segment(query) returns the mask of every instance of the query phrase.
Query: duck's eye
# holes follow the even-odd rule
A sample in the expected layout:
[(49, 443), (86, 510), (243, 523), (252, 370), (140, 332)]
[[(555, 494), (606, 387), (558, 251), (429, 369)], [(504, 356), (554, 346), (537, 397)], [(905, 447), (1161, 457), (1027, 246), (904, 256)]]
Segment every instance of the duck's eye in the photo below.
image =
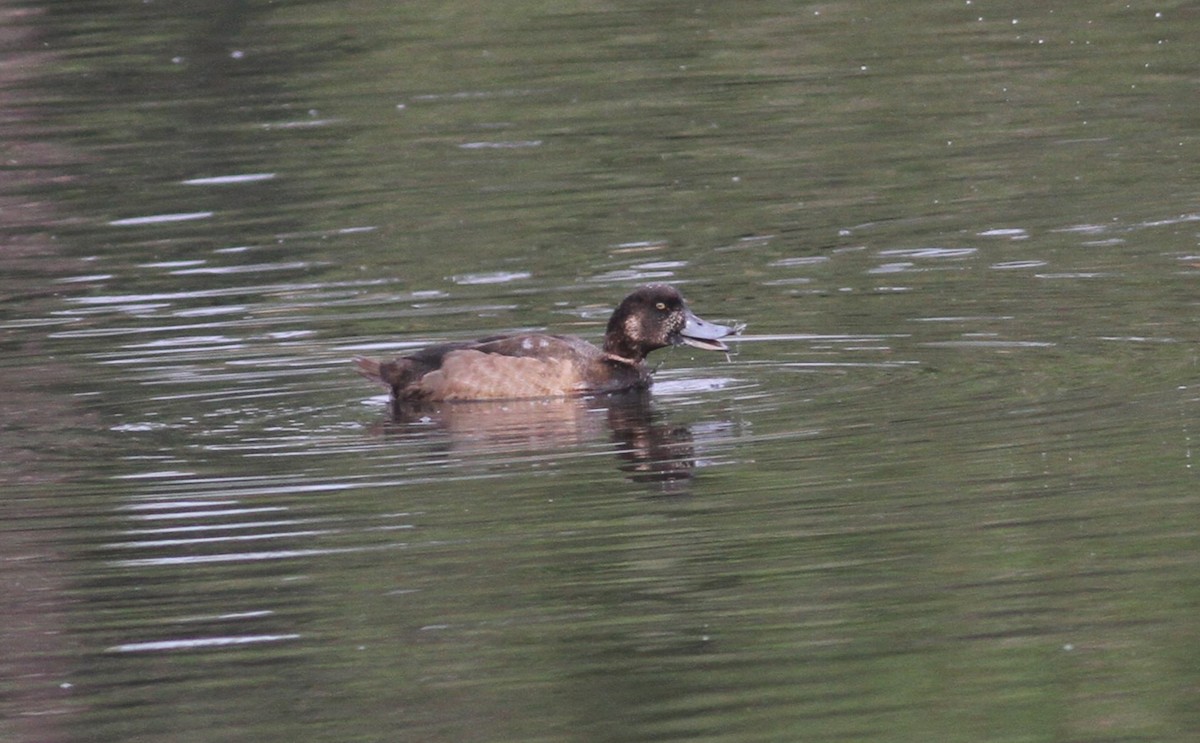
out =
[(665, 311), (667, 308), (666, 303), (662, 302), (657, 302), (655, 306), (659, 311)]

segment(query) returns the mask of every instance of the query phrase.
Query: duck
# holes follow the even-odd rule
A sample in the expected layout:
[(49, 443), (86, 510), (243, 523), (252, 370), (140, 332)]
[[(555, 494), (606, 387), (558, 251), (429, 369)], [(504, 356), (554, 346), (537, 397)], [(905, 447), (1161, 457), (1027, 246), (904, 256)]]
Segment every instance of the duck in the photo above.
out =
[(393, 404), (429, 402), (547, 398), (594, 395), (650, 388), (653, 374), (645, 359), (650, 352), (680, 344), (711, 351), (729, 352), (722, 339), (740, 332), (744, 326), (728, 326), (706, 321), (692, 312), (678, 289), (668, 284), (651, 284), (636, 288), (621, 301), (607, 323), (602, 348), (580, 337), (536, 332), (490, 336), (471, 341), (439, 344), (388, 361), (357, 357), (353, 360), (359, 374), (390, 389)]

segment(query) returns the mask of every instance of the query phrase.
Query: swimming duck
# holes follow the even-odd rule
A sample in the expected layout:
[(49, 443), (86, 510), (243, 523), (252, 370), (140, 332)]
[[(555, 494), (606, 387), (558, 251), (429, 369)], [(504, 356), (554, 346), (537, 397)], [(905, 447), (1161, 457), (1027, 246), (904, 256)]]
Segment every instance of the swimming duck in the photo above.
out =
[(654, 284), (637, 288), (620, 303), (608, 322), (602, 349), (578, 337), (537, 333), (492, 336), (473, 341), (435, 345), (387, 362), (358, 357), (354, 361), (361, 375), (390, 387), (394, 402), (539, 398), (606, 393), (650, 387), (651, 371), (645, 362), (647, 354), (657, 349), (682, 344), (713, 351), (729, 351), (720, 339), (742, 330), (705, 321), (691, 312), (678, 290), (666, 284)]

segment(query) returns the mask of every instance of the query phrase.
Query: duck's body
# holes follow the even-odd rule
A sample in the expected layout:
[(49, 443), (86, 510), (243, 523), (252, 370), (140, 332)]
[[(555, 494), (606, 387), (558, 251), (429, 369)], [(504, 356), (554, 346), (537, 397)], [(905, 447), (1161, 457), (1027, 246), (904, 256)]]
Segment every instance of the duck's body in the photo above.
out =
[(685, 343), (710, 350), (728, 350), (718, 339), (737, 331), (733, 328), (705, 322), (690, 312), (680, 294), (668, 285), (653, 285), (639, 288), (624, 299), (608, 323), (603, 349), (577, 337), (534, 333), (494, 336), (474, 341), (433, 346), (391, 361), (355, 359), (360, 373), (391, 388), (394, 401), (484, 400), (551, 397), (605, 393), (650, 387), (651, 373), (644, 360), (650, 350)]
[(396, 400), (474, 400), (532, 398), (608, 392), (649, 386), (651, 376), (645, 364), (608, 356), (599, 348), (579, 338), (532, 333), (487, 338), (476, 341), (433, 346), (404, 357), (382, 362), (363, 358), (355, 359), (360, 372), (389, 386)]

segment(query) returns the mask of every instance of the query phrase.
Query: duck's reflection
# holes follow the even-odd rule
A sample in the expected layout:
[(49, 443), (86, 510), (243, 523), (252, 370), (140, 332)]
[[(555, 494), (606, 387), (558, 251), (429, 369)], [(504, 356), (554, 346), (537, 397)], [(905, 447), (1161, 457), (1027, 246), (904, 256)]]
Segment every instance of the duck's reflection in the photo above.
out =
[(648, 392), (638, 391), (588, 398), (432, 403), (406, 403), (393, 405), (391, 418), (374, 429), (383, 435), (409, 437), (431, 430), (445, 434), (452, 449), (459, 454), (510, 454), (548, 453), (584, 448), (608, 438), (614, 445), (620, 469), (634, 482), (650, 485), (667, 492), (683, 492), (696, 467), (694, 438), (689, 425), (668, 422), (655, 407)]
[(617, 454), (622, 463), (620, 467), (634, 482), (651, 483), (672, 489), (691, 480), (696, 464), (694, 440), (690, 427), (685, 424), (673, 424), (662, 419), (651, 406), (648, 393), (642, 392), (625, 396), (632, 399), (608, 400), (607, 419), (613, 442), (617, 445)]

